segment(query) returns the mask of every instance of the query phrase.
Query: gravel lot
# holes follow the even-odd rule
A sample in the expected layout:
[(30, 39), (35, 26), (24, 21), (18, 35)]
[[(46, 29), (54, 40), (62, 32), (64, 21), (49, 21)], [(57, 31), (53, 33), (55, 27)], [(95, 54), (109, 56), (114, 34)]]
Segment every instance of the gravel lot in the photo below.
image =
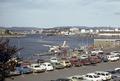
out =
[(68, 77), (69, 76), (81, 74), (81, 75), (84, 74), (91, 72), (97, 71), (101, 71), (102, 69), (102, 71), (110, 69), (114, 69), (115, 68), (120, 67), (120, 59), (119, 61), (113, 62), (101, 63), (96, 65), (92, 65), (79, 67), (73, 67), (60, 70), (51, 71), (43, 73), (41, 73), (35, 74), (37, 73), (31, 74), (27, 74), (14, 77), (13, 78), (15, 79), (7, 78), (6, 81), (48, 81), (63, 77)]

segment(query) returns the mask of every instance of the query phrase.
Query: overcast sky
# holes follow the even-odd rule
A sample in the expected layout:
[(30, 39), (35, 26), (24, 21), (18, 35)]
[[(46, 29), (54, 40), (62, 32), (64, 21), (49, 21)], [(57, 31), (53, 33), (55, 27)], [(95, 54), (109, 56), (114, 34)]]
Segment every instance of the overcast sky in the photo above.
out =
[(66, 26), (120, 26), (120, 0), (0, 0), (0, 26), (10, 26), (8, 27), (15, 26), (22, 26), (26, 27), (27, 26), (32, 27), (30, 26), (41, 27), (47, 27)]

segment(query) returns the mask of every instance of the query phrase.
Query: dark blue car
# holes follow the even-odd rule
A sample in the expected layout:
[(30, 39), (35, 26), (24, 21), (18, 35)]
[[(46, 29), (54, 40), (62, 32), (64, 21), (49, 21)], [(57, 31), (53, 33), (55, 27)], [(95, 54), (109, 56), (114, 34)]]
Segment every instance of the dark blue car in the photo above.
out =
[(20, 72), (20, 74), (28, 74), (33, 72), (32, 69), (31, 69), (26, 66), (19, 66), (21, 67), (16, 67), (16, 70)]

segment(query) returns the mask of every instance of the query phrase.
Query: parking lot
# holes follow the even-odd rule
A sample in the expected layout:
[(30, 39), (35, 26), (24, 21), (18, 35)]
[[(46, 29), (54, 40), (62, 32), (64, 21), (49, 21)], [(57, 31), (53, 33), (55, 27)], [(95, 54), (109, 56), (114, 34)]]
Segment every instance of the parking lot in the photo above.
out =
[(96, 65), (91, 65), (79, 67), (73, 67), (59, 70), (44, 72), (46, 73), (40, 73), (26, 74), (20, 76), (16, 76), (11, 78), (7, 78), (6, 81), (48, 81), (53, 80), (59, 78), (68, 77), (74, 75), (78, 75), (78, 74), (82, 75), (88, 73), (96, 71), (103, 71), (113, 69), (119, 67), (120, 67), (120, 59), (119, 61), (113, 62), (100, 63)]

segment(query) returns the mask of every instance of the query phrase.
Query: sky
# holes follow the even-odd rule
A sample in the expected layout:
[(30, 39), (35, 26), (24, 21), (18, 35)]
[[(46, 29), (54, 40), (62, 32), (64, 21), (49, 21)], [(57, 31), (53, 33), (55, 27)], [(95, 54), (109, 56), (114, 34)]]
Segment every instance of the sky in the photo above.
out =
[(0, 26), (9, 27), (15, 26), (20, 27), (41, 27), (39, 28), (49, 27), (68, 26), (109, 26), (120, 27), (120, 0), (0, 0)]

